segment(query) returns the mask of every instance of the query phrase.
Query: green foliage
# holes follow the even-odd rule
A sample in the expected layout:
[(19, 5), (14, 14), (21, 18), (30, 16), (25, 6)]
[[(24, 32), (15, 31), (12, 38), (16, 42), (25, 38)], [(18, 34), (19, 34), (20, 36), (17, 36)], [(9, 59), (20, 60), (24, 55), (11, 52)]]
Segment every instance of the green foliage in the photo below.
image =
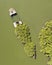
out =
[(32, 42), (28, 43), (26, 43), (24, 47), (25, 53), (26, 51), (27, 56), (31, 56), (35, 55), (35, 44)]
[[(46, 22), (44, 26), (41, 30), (39, 36), (40, 44), (41, 50), (40, 51), (42, 52), (47, 56), (51, 58), (52, 56), (52, 21), (47, 21), (49, 22)], [(52, 65), (52, 60), (47, 63), (49, 64), (50, 62), (50, 65)]]
[(50, 22), (46, 22), (45, 25), (41, 30), (39, 36), (40, 44), (41, 48), (41, 52), (46, 53), (47, 53), (48, 56), (52, 50), (52, 21), (48, 21)]
[(24, 24), (20, 25), (16, 25), (18, 26), (15, 28), (15, 33), (17, 37), (17, 38), (21, 40), (22, 44), (24, 44), (24, 50), (27, 55), (28, 56), (32, 57), (35, 56), (35, 45), (32, 41), (30, 33), (30, 31), (29, 27)]
[(24, 24), (20, 25), (17, 25), (16, 30), (15, 28), (15, 32), (18, 39), (19, 38), (23, 44), (24, 43), (31, 42), (30, 29)]

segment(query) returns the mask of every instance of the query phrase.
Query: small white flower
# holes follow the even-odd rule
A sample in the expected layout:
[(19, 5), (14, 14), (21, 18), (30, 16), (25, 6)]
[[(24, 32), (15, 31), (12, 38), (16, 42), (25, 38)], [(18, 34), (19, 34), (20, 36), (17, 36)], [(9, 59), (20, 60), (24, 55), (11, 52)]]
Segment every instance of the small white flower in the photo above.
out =
[(22, 24), (22, 21), (19, 21), (19, 24)]
[(17, 25), (15, 21), (13, 24), (16, 29)]
[(14, 8), (10, 8), (9, 10), (9, 14), (10, 16), (16, 13), (17, 13), (15, 9)]

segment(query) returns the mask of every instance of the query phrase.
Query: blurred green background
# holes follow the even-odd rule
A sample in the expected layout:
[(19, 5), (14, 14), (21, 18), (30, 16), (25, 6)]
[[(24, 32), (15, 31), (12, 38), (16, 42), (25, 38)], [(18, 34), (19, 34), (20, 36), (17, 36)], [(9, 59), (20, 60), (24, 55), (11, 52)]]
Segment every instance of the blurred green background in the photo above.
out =
[[(46, 65), (47, 61), (47, 57), (43, 55), (43, 54), (39, 52), (40, 49), (38, 37), (38, 33), (39, 33), (41, 28), (47, 20), (51, 20), (52, 18), (52, 0), (0, 0), (0, 65)], [(31, 58), (27, 57), (24, 51), (22, 44), (20, 44), (20, 41), (18, 41), (15, 35), (14, 30), (13, 24), (11, 19), (9, 15), (9, 11), (8, 13), (9, 8), (11, 8), (11, 7), (15, 8), (18, 13), (20, 17), (23, 21), (25, 23), (30, 26), (31, 30), (31, 33), (33, 41), (37, 46), (37, 59), (36, 60)]]

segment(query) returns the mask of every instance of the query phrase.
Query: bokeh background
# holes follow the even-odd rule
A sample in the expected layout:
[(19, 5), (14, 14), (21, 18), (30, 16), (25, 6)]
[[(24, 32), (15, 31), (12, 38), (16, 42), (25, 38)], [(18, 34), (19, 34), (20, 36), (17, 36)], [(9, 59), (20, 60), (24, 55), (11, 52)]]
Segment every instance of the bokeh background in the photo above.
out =
[[(39, 52), (40, 49), (38, 37), (38, 32), (39, 34), (40, 30), (46, 21), (52, 20), (52, 0), (0, 0), (0, 65), (46, 65), (47, 61), (47, 57), (43, 55), (43, 54)], [(11, 7), (15, 8), (19, 15), (22, 21), (27, 24), (30, 28), (31, 30), (31, 34), (33, 41), (37, 46), (37, 56), (36, 60), (31, 58), (27, 57), (24, 51), (22, 43), (21, 45), (19, 39), (18, 41), (15, 35), (14, 30), (13, 23), (9, 15), (9, 11), (8, 13), (9, 8), (11, 8)]]

